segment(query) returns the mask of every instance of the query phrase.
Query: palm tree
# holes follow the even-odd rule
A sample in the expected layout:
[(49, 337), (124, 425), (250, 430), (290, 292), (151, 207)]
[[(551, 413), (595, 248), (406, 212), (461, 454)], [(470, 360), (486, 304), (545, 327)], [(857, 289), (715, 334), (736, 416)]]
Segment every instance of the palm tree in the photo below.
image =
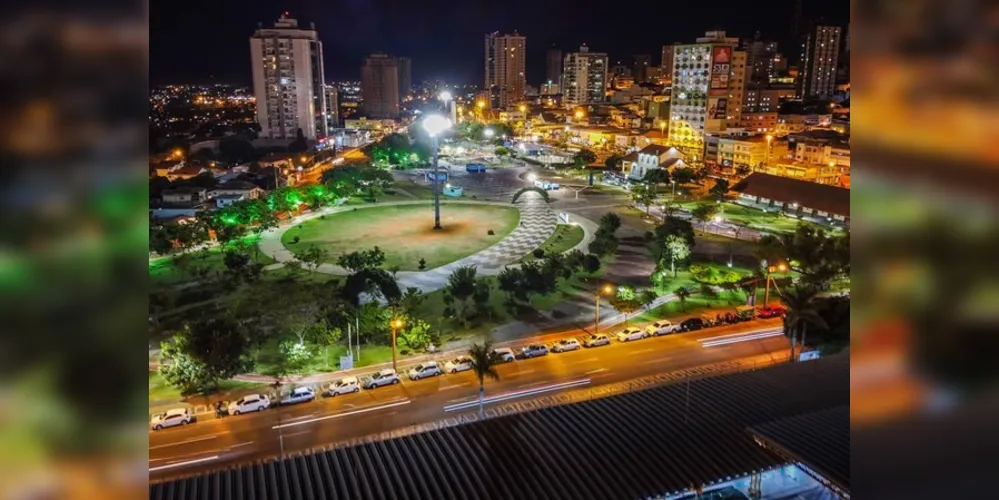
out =
[(476, 375), (480, 383), (479, 394), (479, 414), (480, 418), (484, 418), (484, 382), (487, 377), (495, 380), (499, 380), (499, 375), (496, 370), (496, 366), (500, 361), (499, 356), (495, 353), (492, 340), (487, 339), (481, 344), (473, 344), (468, 352), (468, 354), (472, 361), (472, 368)]
[(787, 309), (783, 321), (785, 334), (790, 340), (790, 362), (794, 362), (796, 339), (796, 334), (800, 329), (802, 349), (805, 345), (805, 338), (809, 324), (822, 329), (829, 327), (819, 314), (815, 301), (817, 290), (811, 286), (799, 286), (790, 288), (786, 288), (783, 292), (779, 292), (779, 297)]
[(685, 287), (680, 286), (674, 292), (674, 293), (680, 301), (683, 312), (685, 312), (685, 304), (686, 300), (690, 295), (690, 291)]

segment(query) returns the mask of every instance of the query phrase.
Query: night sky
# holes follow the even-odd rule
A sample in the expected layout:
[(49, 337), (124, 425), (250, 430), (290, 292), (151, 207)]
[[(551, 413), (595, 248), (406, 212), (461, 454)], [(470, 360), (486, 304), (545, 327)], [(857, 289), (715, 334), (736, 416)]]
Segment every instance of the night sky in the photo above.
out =
[[(444, 2), (437, 0), (152, 0), (150, 7), (150, 75), (153, 84), (180, 83), (251, 83), (248, 39), (261, 21), (267, 26), (286, 10), (303, 25), (314, 22), (324, 45), (326, 79), (331, 80), (358, 79), (363, 58), (376, 50), (411, 58), (414, 84), (429, 78), (442, 78), (451, 83), (482, 83), (483, 38), (488, 31), (517, 32), (528, 37), (527, 80), (532, 85), (544, 79), (546, 50), (554, 43), (566, 52), (585, 42), (594, 51), (609, 52), (612, 65), (619, 60), (630, 66), (632, 54), (648, 53), (658, 66), (663, 43), (692, 41), (710, 29), (725, 29), (730, 36), (749, 37), (758, 29), (765, 39), (779, 41), (781, 51), (789, 56), (791, 20), (794, 0), (748, 2), (741, 0), (682, 1), (672, 0), (636, 0), (622, 3), (600, 2), (513, 0), (486, 2)], [(803, 0), (805, 20), (823, 18), (827, 23), (845, 26), (849, 18), (849, 1)]]

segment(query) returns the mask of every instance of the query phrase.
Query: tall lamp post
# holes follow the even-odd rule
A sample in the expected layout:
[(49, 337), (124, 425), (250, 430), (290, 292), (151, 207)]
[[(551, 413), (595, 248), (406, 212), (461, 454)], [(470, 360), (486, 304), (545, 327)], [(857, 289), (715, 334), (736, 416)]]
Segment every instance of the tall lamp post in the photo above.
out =
[(454, 110), (449, 106), (449, 101), (451, 101), (453, 96), (449, 91), (445, 90), (440, 93), (438, 97), (443, 102), (444, 106), (444, 112), (447, 118), (453, 121), (457, 120), (454, 114)]
[(401, 318), (396, 318), (391, 321), (390, 325), (392, 329), (392, 354), (393, 370), (397, 370), (397, 333), (399, 329), (403, 326), (403, 322)]
[(600, 298), (602, 294), (612, 295), (613, 291), (613, 287), (610, 285), (606, 285), (602, 287), (598, 287), (595, 296), (595, 320), (594, 335), (598, 334), (599, 326), (599, 316)]
[[(782, 273), (787, 271), (787, 267), (785, 263), (781, 262), (777, 266), (769, 265), (767, 271), (765, 293), (764, 303), (764, 307), (768, 307), (769, 303), (769, 290), (772, 279), (771, 274), (778, 271)], [(774, 283), (775, 288), (777, 283)]]
[(440, 220), (440, 183), (438, 169), (438, 135), (450, 128), (452, 124), (450, 120), (440, 115), (434, 114), (424, 119), (423, 126), (432, 138), (432, 145), (434, 181), (434, 206), (435, 220), (434, 229), (437, 230), (441, 229)]

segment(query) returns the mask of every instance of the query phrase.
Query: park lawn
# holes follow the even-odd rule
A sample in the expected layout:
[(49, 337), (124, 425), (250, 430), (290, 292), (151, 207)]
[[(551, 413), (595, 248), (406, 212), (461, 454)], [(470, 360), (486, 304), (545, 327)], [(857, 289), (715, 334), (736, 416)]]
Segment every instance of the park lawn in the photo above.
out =
[[(544, 255), (549, 255), (560, 254), (569, 251), (583, 240), (585, 233), (581, 226), (574, 224), (559, 224), (553, 234), (539, 247), (544, 251)], [(533, 252), (520, 258), (517, 262), (528, 262), (539, 259), (534, 257)]]
[(398, 192), (397, 198), (401, 200), (408, 199), (416, 199), (433, 200), (433, 191), (429, 186), (416, 183), (415, 181), (408, 179), (403, 180), (398, 180), (392, 183), (390, 190), (394, 188), (403, 190), (414, 196), (410, 197)]
[[(744, 206), (729, 202), (723, 202), (717, 215), (728, 221), (743, 225), (753, 229), (776, 233), (785, 232), (793, 232), (800, 223), (818, 228), (831, 229), (812, 222), (803, 220), (776, 212), (765, 212), (759, 209)], [(717, 203), (712, 199), (679, 203), (683, 209), (691, 211), (701, 203)], [(697, 228), (700, 229), (700, 223), (696, 223)]]
[[(288, 229), (282, 236), (282, 243), (293, 251), (300, 251), (311, 246), (317, 246), (328, 251), (327, 262), (334, 263), (341, 254), (370, 249), (378, 245), (387, 258), (383, 266), (387, 269), (397, 266), (402, 271), (418, 271), (420, 258), (425, 259), (427, 270), (444, 265), (481, 251), (498, 242), (513, 231), (519, 222), (519, 211), (513, 207), (441, 203), (441, 220), (443, 230), (433, 230), (433, 205), (412, 205), (378, 206), (333, 214), (323, 219), (317, 218)], [(291, 243), (296, 236), (301, 240), (297, 243)], [(493, 236), (487, 233), (493, 229)]]
[[(722, 292), (715, 298), (708, 298), (695, 294), (687, 298), (682, 308), (679, 300), (673, 300), (646, 312), (631, 320), (635, 322), (647, 322), (662, 319), (679, 318), (706, 313), (715, 313), (719, 311), (730, 311), (735, 307), (745, 305), (747, 301), (747, 293), (741, 290), (732, 293)], [(761, 289), (757, 294), (757, 303), (761, 305), (763, 298), (763, 293)]]
[[(149, 259), (149, 275), (153, 285), (172, 285), (182, 283), (190, 279), (184, 272), (175, 265), (176, 255)], [(210, 270), (220, 272), (225, 270), (222, 247), (218, 246), (213, 246), (207, 249), (207, 256), (199, 258)], [(248, 246), (251, 261), (265, 265), (276, 262), (273, 258), (259, 251), (256, 246), (260, 236), (251, 235), (243, 238), (242, 242)]]
[[(311, 346), (312, 357), (290, 375), (309, 375), (319, 373), (327, 373), (340, 370), (340, 358), (347, 354), (346, 340), (344, 337), (343, 343), (325, 347)], [(282, 355), (278, 347), (279, 342), (275, 340), (265, 343), (257, 352), (255, 358), (256, 363), (253, 372), (262, 375), (268, 375), (273, 376), (277, 371), (278, 361)], [(353, 367), (358, 368), (391, 361), (392, 357), (391, 345), (371, 344), (362, 344), (360, 351), (360, 358), (355, 358)]]
[[(678, 288), (682, 286), (696, 292), (701, 287), (701, 283), (697, 282), (693, 277), (689, 270), (685, 266), (677, 269), (676, 278), (669, 272), (669, 279), (664, 286), (657, 287), (657, 291), (660, 295), (673, 293)], [(719, 271), (733, 271), (744, 277), (752, 275), (753, 270), (743, 266), (735, 265), (731, 268), (724, 264), (708, 261), (695, 261), (691, 263), (701, 265)]]
[[(174, 402), (181, 402), (184, 398), (178, 389), (168, 384), (166, 381), (158, 372), (149, 371), (149, 402), (151, 406)], [(227, 380), (219, 382), (219, 391), (211, 394), (222, 393), (232, 391), (256, 389), (264, 388), (266, 384), (233, 380)], [(211, 395), (206, 393), (204, 396)]]

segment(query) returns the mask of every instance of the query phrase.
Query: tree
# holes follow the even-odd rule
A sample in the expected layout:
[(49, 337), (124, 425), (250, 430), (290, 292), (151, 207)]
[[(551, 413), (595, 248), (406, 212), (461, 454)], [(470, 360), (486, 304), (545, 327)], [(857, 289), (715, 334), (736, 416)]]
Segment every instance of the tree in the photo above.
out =
[(223, 254), (223, 262), (226, 269), (225, 273), (229, 283), (233, 287), (241, 283), (248, 283), (256, 281), (260, 276), (263, 266), (252, 261), (248, 253), (238, 248), (226, 249)]
[(696, 177), (696, 173), (692, 168), (688, 167), (681, 167), (673, 170), (671, 176), (672, 176), (672, 180), (681, 185), (691, 183)]
[(484, 418), (484, 382), (487, 377), (495, 380), (499, 380), (499, 375), (496, 369), (501, 360), (494, 350), (492, 341), (488, 339), (481, 344), (475, 342), (469, 350), (468, 354), (472, 362), (472, 368), (479, 381), (480, 386), (479, 391), (479, 414), (480, 418)]
[(670, 270), (675, 278), (677, 276), (676, 269), (676, 263), (686, 260), (691, 255), (690, 245), (684, 237), (674, 234), (668, 236), (665, 241), (664, 248), (670, 260)]
[(706, 232), (707, 223), (712, 220), (713, 217), (718, 210), (717, 204), (700, 203), (691, 212), (694, 218), (702, 222), (702, 232)]
[(295, 253), (295, 257), (310, 269), (311, 273), (315, 273), (319, 266), (328, 259), (329, 253), (326, 249), (315, 246), (310, 246), (303, 251)]
[(527, 301), (526, 290), (520, 285), (523, 281), (523, 272), (518, 268), (505, 267), (497, 276), (498, 288), (506, 294), (507, 298), (507, 304), (511, 306), (515, 305), (517, 301)]
[(604, 229), (611, 233), (617, 232), (621, 225), (621, 220), (619, 216), (612, 212), (606, 212), (599, 220), (598, 225), (599, 229)]
[(173, 250), (174, 240), (170, 226), (155, 226), (150, 228), (149, 239), (149, 250), (152, 252), (162, 256), (165, 256)]
[(638, 184), (633, 186), (631, 190), (632, 199), (637, 204), (644, 205), (649, 216), (650, 212), (650, 209), (655, 199), (655, 191), (645, 184)]
[(610, 155), (604, 162), (606, 169), (609, 171), (619, 170), (619, 163), (623, 160), (623, 156), (615, 153)]
[[(226, 380), (252, 369), (253, 362), (249, 355), (251, 343), (242, 326), (227, 318), (212, 318), (186, 325), (182, 331), (172, 339), (163, 344), (165, 358), (172, 362), (161, 365), (161, 372), (168, 383), (184, 390), (202, 390), (210, 387), (217, 389), (219, 380)], [(168, 365), (173, 364), (175, 357), (180, 363), (175, 371)]]
[(415, 351), (423, 350), (431, 342), (430, 333), (431, 325), (422, 320), (417, 320), (406, 321), (405, 327), (402, 331), (398, 332), (398, 341), (406, 345), (410, 350)]
[(295, 373), (300, 372), (313, 357), (313, 353), (305, 343), (300, 340), (289, 339), (281, 342), (279, 345), (279, 350), (284, 359), (283, 367), (286, 368), (281, 371), (286, 373), (279, 373), (278, 379), (289, 373)]
[(742, 177), (746, 177), (751, 171), (751, 167), (744, 164), (740, 164), (735, 167), (734, 172), (737, 176)]
[(682, 311), (686, 312), (685, 306), (687, 298), (691, 295), (691, 292), (685, 287), (680, 286), (674, 292), (680, 302)]
[(487, 317), (491, 315), (491, 312), (489, 306), (489, 300), (491, 292), (491, 287), (488, 281), (484, 279), (478, 279), (475, 283), (474, 291), (472, 296), (472, 300), (476, 307), (476, 314), (481, 317)]
[(385, 255), (377, 245), (373, 249), (364, 251), (357, 251), (340, 255), (337, 259), (336, 264), (353, 274), (368, 269), (380, 268), (384, 263), (385, 259)]
[(288, 149), (290, 152), (295, 153), (305, 152), (308, 148), (308, 143), (301, 128), (298, 128), (296, 132), (296, 138), (293, 142), (289, 144)]
[(464, 323), (467, 320), (466, 311), (466, 304), (476, 291), (476, 275), (477, 271), (475, 267), (470, 265), (458, 267), (449, 277), (446, 285), (444, 289), (446, 293), (459, 302), (459, 316)]
[(643, 307), (642, 299), (631, 286), (622, 285), (618, 287), (616, 292), (610, 299), (610, 304), (621, 313), (625, 314), (626, 324), (630, 319), (628, 315), (637, 311)]
[(719, 201), (724, 199), (729, 190), (729, 182), (724, 179), (717, 179), (713, 187), (711, 188), (710, 193)]
[(793, 233), (783, 233), (779, 235), (763, 235), (757, 242), (754, 254), (759, 258), (769, 263), (786, 262), (792, 270), (800, 273), (802, 281), (820, 288), (825, 288), (831, 280), (838, 276), (848, 274), (850, 269), (849, 240), (849, 233), (838, 235), (830, 235), (824, 230), (800, 224)]
[(496, 156), (500, 157), (504, 157), (510, 155), (510, 149), (503, 146), (499, 146), (495, 148), (494, 152)]
[(796, 335), (800, 332), (802, 349), (805, 345), (808, 324), (825, 330), (829, 327), (819, 313), (815, 300), (818, 291), (812, 286), (801, 286), (786, 288), (783, 292), (779, 292), (780, 299), (787, 309), (783, 318), (784, 332), (790, 341), (790, 363), (795, 361)]
[(419, 308), (425, 301), (426, 297), (420, 289), (415, 287), (408, 287), (399, 299), (398, 306), (406, 317), (415, 318)]
[(669, 183), (670, 181), (670, 175), (668, 169), (658, 168), (654, 168), (646, 171), (643, 180), (647, 183), (653, 186), (657, 186)]
[(573, 162), (576, 168), (581, 168), (585, 166), (589, 165), (596, 161), (597, 158), (594, 152), (584, 149), (573, 154)]
[(598, 257), (591, 254), (585, 256), (583, 263), (583, 267), (586, 271), (586, 272), (591, 274), (594, 273), (600, 269), (601, 263)]

